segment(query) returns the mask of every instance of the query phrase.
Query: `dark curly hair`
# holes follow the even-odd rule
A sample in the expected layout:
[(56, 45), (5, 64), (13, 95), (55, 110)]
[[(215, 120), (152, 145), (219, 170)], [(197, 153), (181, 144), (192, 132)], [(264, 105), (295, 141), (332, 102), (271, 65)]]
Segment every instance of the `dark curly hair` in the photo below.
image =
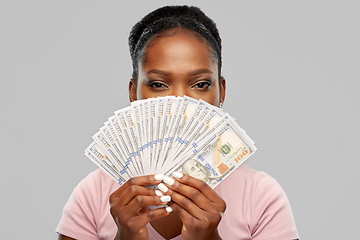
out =
[(168, 6), (162, 7), (150, 13), (144, 17), (137, 23), (135, 24), (130, 33), (128, 42), (129, 44), (129, 48), (132, 60), (133, 70), (132, 78), (137, 82), (138, 74), (138, 66), (140, 62), (144, 60), (146, 47), (148, 43), (152, 40), (155, 35), (158, 36), (167, 30), (181, 28), (188, 30), (205, 40), (209, 44), (213, 57), (217, 60), (218, 66), (219, 79), (220, 79), (222, 62), (221, 53), (221, 39), (216, 24), (197, 7), (183, 5), (185, 6)]

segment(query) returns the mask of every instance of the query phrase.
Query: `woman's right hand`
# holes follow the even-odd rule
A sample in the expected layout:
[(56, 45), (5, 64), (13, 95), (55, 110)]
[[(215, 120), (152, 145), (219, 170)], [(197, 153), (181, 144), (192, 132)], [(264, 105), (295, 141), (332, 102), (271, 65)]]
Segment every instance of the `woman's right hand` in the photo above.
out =
[(145, 186), (158, 184), (163, 180), (164, 176), (162, 175), (146, 175), (132, 178), (110, 195), (110, 210), (118, 229), (117, 235), (115, 239), (120, 240), (130, 240), (134, 239), (139, 240), (144, 239), (148, 240), (149, 236), (146, 226), (146, 224), (155, 219), (163, 217), (169, 214), (166, 208), (150, 209), (149, 206), (165, 205), (167, 202), (162, 201), (160, 196), (156, 195), (155, 190)]

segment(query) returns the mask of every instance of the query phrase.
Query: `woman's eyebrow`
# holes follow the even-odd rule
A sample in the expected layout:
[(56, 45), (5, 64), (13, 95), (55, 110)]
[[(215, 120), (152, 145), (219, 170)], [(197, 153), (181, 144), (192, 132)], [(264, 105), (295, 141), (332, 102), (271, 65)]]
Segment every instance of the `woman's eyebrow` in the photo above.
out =
[(170, 74), (167, 72), (162, 70), (156, 69), (152, 69), (148, 71), (147, 70), (147, 74), (153, 73), (165, 76), (167, 76)]
[(199, 70), (195, 70), (191, 72), (187, 75), (192, 76), (203, 74), (206, 73), (214, 74), (213, 73), (211, 70), (207, 69), (197, 69)]
[[(188, 73), (188, 76), (193, 76), (200, 75), (206, 73), (214, 74), (213, 73), (210, 69), (198, 69), (193, 71), (192, 71)], [(152, 73), (165, 76), (169, 76), (171, 74), (166, 71), (161, 70), (157, 69), (149, 69), (151, 70), (147, 71), (147, 74), (151, 74)]]

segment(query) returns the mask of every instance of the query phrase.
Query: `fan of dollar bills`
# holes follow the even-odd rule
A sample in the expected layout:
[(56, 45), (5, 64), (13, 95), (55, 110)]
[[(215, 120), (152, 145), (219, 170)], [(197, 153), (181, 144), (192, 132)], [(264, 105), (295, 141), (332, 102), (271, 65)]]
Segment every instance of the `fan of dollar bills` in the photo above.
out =
[(215, 187), (230, 173), (256, 151), (255, 145), (242, 128), (240, 128), (232, 117), (221, 109), (201, 100), (197, 100), (186, 96), (182, 97), (168, 96), (135, 101), (130, 106), (116, 111), (114, 116), (110, 117), (93, 137), (93, 142), (85, 149), (85, 155), (121, 185), (134, 176), (162, 173), (169, 176), (175, 171), (182, 172), (207, 182), (211, 187)]

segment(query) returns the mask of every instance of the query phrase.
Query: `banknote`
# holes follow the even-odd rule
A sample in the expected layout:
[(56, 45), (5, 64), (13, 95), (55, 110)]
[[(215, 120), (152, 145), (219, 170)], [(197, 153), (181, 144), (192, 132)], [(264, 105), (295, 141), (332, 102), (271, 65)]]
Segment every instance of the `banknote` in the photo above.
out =
[(121, 185), (127, 181), (122, 177), (122, 175), (126, 173), (124, 169), (117, 169), (112, 162), (105, 154), (102, 150), (97, 144), (96, 142), (92, 142), (85, 151), (85, 155), (89, 157), (93, 162), (101, 168), (111, 177)]
[(134, 165), (133, 157), (131, 157), (131, 153), (129, 147), (128, 148), (128, 143), (123, 134), (123, 130), (121, 129), (120, 125), (117, 120), (116, 116), (113, 116), (108, 119), (114, 131), (114, 138), (116, 142), (119, 149), (120, 149), (124, 156), (126, 160), (126, 164), (133, 176), (139, 176), (140, 174), (136, 168), (135, 163)]
[[(114, 142), (111, 141), (107, 134), (109, 134), (105, 126), (104, 126), (100, 128), (100, 130), (94, 136), (93, 134), (93, 138), (97, 145), (101, 150), (102, 154), (108, 156), (105, 158), (111, 161), (111, 162), (115, 167), (114, 169), (120, 173), (121, 171), (122, 173), (122, 177), (126, 180), (130, 179), (129, 175), (127, 172), (128, 167), (126, 161), (122, 158), (121, 157), (117, 151), (117, 147)], [(100, 152), (98, 148), (96, 149)]]
[(170, 150), (169, 155), (172, 156), (179, 150), (179, 145), (183, 144), (184, 135), (190, 132), (189, 131), (189, 130), (196, 121), (195, 120), (200, 114), (204, 108), (206, 103), (199, 101), (194, 108), (195, 109), (190, 109), (192, 108), (188, 107), (190, 110), (186, 117), (183, 118), (183, 122), (182, 120), (181, 123), (177, 128), (178, 128), (178, 132), (177, 137), (172, 145)]
[(174, 166), (169, 167), (165, 174), (168, 175), (175, 171), (182, 172), (202, 180), (212, 187), (217, 185), (230, 173), (238, 166), (244, 162), (256, 149), (254, 145), (250, 143), (247, 143), (246, 138), (244, 135), (244, 131), (230, 118), (226, 123), (221, 126), (214, 132), (194, 145), (192, 147), (193, 151), (179, 159)]
[[(161, 154), (166, 136), (167, 131), (169, 130), (168, 125), (171, 120), (172, 114), (174, 110), (176, 102), (177, 102), (177, 98), (173, 96), (171, 96), (167, 97), (159, 98), (159, 106), (160, 104), (158, 115), (158, 125), (157, 129), (158, 135), (157, 140), (158, 142), (155, 151), (155, 157), (154, 155), (155, 163), (155, 169), (159, 169), (158, 168), (162, 162)], [(163, 101), (163, 106), (162, 104)]]
[(229, 116), (225, 117), (227, 114), (220, 109), (213, 106), (204, 101), (200, 100), (199, 108), (196, 110), (196, 114), (193, 114), (195, 118), (190, 120), (186, 125), (183, 130), (182, 134), (177, 138), (176, 145), (173, 152), (168, 157), (168, 159), (176, 159), (177, 156), (183, 152), (188, 145), (199, 137), (204, 137), (206, 136), (205, 132), (210, 129), (216, 124), (220, 122), (221, 119), (226, 120)]
[(187, 96), (182, 97), (168, 96), (135, 101), (129, 106), (116, 111), (93, 136), (93, 141), (85, 150), (85, 155), (100, 168), (121, 185), (133, 177), (158, 173), (169, 175), (174, 171), (183, 172), (203, 180), (213, 187), (217, 185), (237, 167), (256, 151), (254, 143), (242, 128), (237, 124), (235, 119), (221, 109), (202, 100), (198, 100)]
[(141, 159), (144, 159), (144, 145), (145, 145), (143, 132), (141, 119), (143, 119), (142, 112), (142, 108), (143, 102), (141, 101), (136, 101), (131, 103), (132, 111), (133, 115), (134, 114), (133, 118), (133, 122), (137, 137), (137, 147), (139, 148), (139, 152)]
[[(117, 157), (116, 161), (120, 161), (119, 165), (122, 165), (127, 173), (128, 176), (135, 176), (135, 170), (131, 163), (126, 156), (126, 154), (123, 149), (123, 145), (121, 144), (119, 139), (116, 134), (114, 127), (110, 120), (109, 120), (104, 123), (104, 126), (100, 128), (100, 131), (105, 135), (106, 135), (113, 149), (114, 153)], [(94, 138), (95, 134), (93, 137)]]
[(130, 154), (130, 157), (133, 161), (136, 169), (139, 175), (143, 175), (144, 174), (143, 169), (141, 162), (139, 158), (139, 150), (133, 140), (131, 136), (131, 132), (130, 128), (132, 127), (127, 122), (127, 114), (130, 110), (131, 112), (131, 107), (127, 107), (122, 109), (115, 112), (115, 115), (117, 119), (119, 126), (121, 130), (122, 131), (118, 133), (121, 134), (126, 141), (127, 147)]
[(166, 159), (167, 159), (169, 154), (171, 157), (176, 150), (175, 148), (176, 146), (176, 142), (179, 138), (180, 134), (185, 126), (189, 121), (189, 120), (196, 112), (198, 108), (200, 103), (198, 100), (185, 96), (184, 96), (180, 107), (178, 110), (177, 115), (176, 115), (173, 123), (173, 127), (171, 135), (171, 139), (167, 146), (169, 148), (164, 150), (168, 152), (166, 153), (165, 158)]
[(162, 140), (160, 137), (160, 133), (162, 130), (162, 121), (164, 118), (164, 113), (166, 110), (167, 98), (163, 98), (159, 97), (157, 102), (157, 108), (155, 108), (156, 112), (155, 113), (154, 130), (153, 139), (154, 146), (153, 147), (152, 164), (153, 164), (152, 168), (155, 169), (158, 164), (159, 145), (160, 146), (162, 142)]
[(141, 146), (140, 140), (138, 135), (135, 123), (134, 124), (135, 118), (131, 107), (128, 108), (124, 108), (127, 109), (123, 111), (123, 115), (125, 119), (125, 124), (126, 128), (124, 127), (128, 133), (128, 137), (134, 150), (135, 157), (138, 163), (140, 170), (141, 173), (144, 174), (144, 170), (142, 160), (141, 154), (140, 150)]
[(85, 156), (86, 156), (94, 163), (106, 173), (115, 181), (119, 183), (121, 185), (123, 184), (121, 180), (121, 177), (117, 174), (119, 173), (113, 173), (112, 170), (109, 170), (107, 165), (103, 163), (103, 162), (90, 152), (86, 150), (85, 151)]
[(179, 151), (177, 155), (169, 155), (165, 161), (161, 169), (161, 172), (166, 171), (172, 167), (176, 164), (182, 159), (187, 157), (193, 153), (198, 147), (206, 139), (212, 134), (217, 131), (218, 128), (227, 123), (230, 121), (231, 117), (226, 113), (224, 116), (219, 119), (216, 119), (216, 123), (211, 126), (211, 127), (205, 122), (202, 123), (189, 139), (185, 145), (185, 141), (180, 147), (183, 148)]
[(164, 137), (163, 144), (160, 156), (160, 160), (159, 160), (162, 164), (160, 165), (163, 165), (163, 163), (167, 156), (173, 140), (175, 138), (177, 123), (178, 116), (182, 108), (183, 102), (183, 98), (177, 97), (176, 101), (175, 101), (173, 106), (171, 107), (171, 111), (169, 117), (169, 121), (166, 127), (167, 128)]
[(143, 112), (142, 117), (143, 115), (143, 119), (141, 120), (142, 128), (144, 132), (143, 133), (144, 138), (143, 142), (144, 142), (143, 148), (144, 156), (145, 161), (143, 162), (144, 168), (145, 170), (146, 168), (147, 172), (150, 172), (150, 160), (149, 137), (150, 139), (149, 132), (149, 127), (148, 123), (149, 119), (149, 101), (143, 101), (143, 103), (141, 111)]
[(149, 133), (148, 138), (149, 136), (148, 142), (149, 154), (150, 168), (150, 172), (155, 174), (154, 170), (155, 172), (154, 165), (155, 167), (154, 161), (155, 147), (157, 143), (156, 134), (156, 129), (157, 111), (159, 106), (158, 105), (159, 99), (155, 98), (151, 98), (150, 100), (149, 98), (148, 115), (148, 129)]

